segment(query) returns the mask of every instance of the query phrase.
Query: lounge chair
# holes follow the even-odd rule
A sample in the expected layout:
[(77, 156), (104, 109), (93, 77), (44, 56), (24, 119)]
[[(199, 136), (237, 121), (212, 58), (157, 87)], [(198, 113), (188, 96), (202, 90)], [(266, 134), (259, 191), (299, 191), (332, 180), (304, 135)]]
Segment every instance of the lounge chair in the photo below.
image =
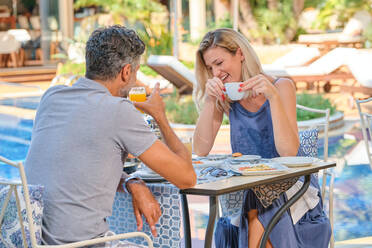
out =
[[(329, 92), (331, 88), (330, 81), (336, 79), (345, 81), (345, 80), (354, 78), (350, 72), (341, 70), (343, 69), (341, 68), (347, 64), (347, 58), (351, 56), (357, 52), (357, 50), (353, 48), (335, 48), (308, 66), (293, 67), (272, 69), (264, 68), (264, 72), (270, 75), (278, 77), (284, 77), (291, 78), (295, 83), (300, 82), (306, 82), (309, 88), (316, 82), (322, 81), (326, 82), (324, 88), (325, 92)], [(318, 85), (318, 91), (319, 89), (319, 83)]]
[(189, 69), (173, 56), (155, 55), (151, 55), (148, 59), (147, 64), (148, 66), (168, 80), (178, 88), (180, 94), (187, 94), (192, 93), (193, 86), (196, 85), (196, 79), (194, 73), (189, 70)]
[(296, 47), (289, 52), (283, 56), (275, 60), (273, 63), (269, 64), (262, 64), (263, 69), (273, 69), (282, 68), (303, 66), (307, 65), (311, 63), (316, 59), (320, 57), (320, 52), (318, 48), (314, 47), (298, 46), (300, 47)]
[(348, 22), (342, 32), (327, 33), (321, 34), (307, 34), (299, 36), (298, 42), (309, 46), (312, 45), (316, 45), (322, 47), (326, 51), (327, 51), (334, 47), (345, 46), (351, 47), (350, 46), (358, 48), (362, 47), (364, 40), (362, 33), (372, 21), (371, 15), (366, 11), (357, 11), (354, 15)]
[(355, 80), (351, 85), (344, 84), (340, 86), (341, 91), (348, 92), (352, 94), (357, 93), (362, 93), (366, 95), (372, 95), (372, 72), (370, 64), (372, 60), (372, 53), (365, 51), (357, 51), (357, 52), (348, 57), (346, 63)]

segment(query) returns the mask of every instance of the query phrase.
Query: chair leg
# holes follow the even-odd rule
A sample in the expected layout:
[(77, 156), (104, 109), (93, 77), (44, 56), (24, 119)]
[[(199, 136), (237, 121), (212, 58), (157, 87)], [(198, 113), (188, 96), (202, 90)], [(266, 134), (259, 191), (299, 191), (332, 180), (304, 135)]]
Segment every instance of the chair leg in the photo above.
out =
[(24, 247), (27, 248), (28, 248), (26, 236), (25, 231), (23, 220), (22, 214), (21, 212), (21, 208), (19, 200), (18, 192), (16, 187), (14, 188), (16, 203), (17, 207), (17, 211), (20, 222), (21, 230), (23, 238)]
[(19, 52), (19, 66), (24, 66), (25, 58), (25, 51), (22, 47)]
[(14, 67), (18, 67), (17, 54), (17, 52), (12, 52), (10, 55), (11, 60), (12, 62), (12, 66)]
[(0, 215), (0, 223), (1, 225), (5, 214), (5, 211), (7, 207), (10, 200), (10, 198), (12, 194), (12, 192), (14, 188), (13, 187), (15, 186), (10, 186), (10, 188), (5, 200), (2, 207)]
[(327, 172), (326, 168), (322, 173), (323, 173), (322, 178), (322, 189), (321, 187), (322, 191), (321, 193), (322, 195), (322, 202), (324, 202), (326, 190), (325, 191), (326, 187)]
[(334, 198), (333, 200), (334, 194), (333, 195), (334, 181), (334, 173), (331, 172), (331, 176), (329, 188), (329, 218), (331, 226), (332, 231), (330, 243), (330, 248), (334, 248), (335, 243), (334, 234), (334, 225), (333, 210), (333, 206)]

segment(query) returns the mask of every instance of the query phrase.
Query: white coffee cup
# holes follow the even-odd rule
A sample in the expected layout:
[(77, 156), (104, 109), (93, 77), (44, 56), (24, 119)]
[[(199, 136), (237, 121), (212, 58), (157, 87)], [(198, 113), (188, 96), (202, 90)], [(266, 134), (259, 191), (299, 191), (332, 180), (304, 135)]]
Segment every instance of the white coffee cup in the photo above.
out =
[(236, 101), (240, 100), (244, 97), (245, 93), (244, 91), (239, 92), (238, 90), (240, 89), (240, 84), (243, 82), (228, 82), (230, 83), (225, 83), (224, 85), (226, 89), (226, 93), (229, 98), (234, 101)]

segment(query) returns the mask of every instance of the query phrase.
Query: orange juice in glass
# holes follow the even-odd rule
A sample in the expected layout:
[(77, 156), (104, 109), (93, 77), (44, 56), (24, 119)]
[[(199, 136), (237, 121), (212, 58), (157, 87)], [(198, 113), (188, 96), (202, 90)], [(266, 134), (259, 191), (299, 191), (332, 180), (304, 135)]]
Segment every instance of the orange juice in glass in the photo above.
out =
[(181, 137), (180, 139), (181, 141), (188, 150), (191, 156), (192, 152), (192, 138), (190, 137)]
[[(133, 87), (129, 92), (129, 100), (131, 100), (133, 102), (145, 102), (146, 100), (146, 91), (144, 87)], [(141, 113), (145, 113), (143, 111), (137, 108)]]

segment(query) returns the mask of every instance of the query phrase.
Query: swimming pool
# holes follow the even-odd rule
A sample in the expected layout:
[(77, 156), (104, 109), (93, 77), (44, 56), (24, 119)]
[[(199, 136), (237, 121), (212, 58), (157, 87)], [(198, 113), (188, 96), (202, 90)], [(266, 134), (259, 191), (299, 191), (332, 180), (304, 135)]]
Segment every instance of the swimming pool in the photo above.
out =
[[(338, 171), (335, 179), (334, 192), (335, 196), (334, 203), (334, 223), (335, 237), (336, 241), (368, 236), (372, 236), (372, 172), (367, 164), (347, 166), (347, 161), (341, 171)], [(0, 114), (0, 155), (12, 160), (23, 161), (27, 154), (31, 139), (33, 120), (20, 118), (10, 115)], [(330, 159), (342, 159), (347, 152), (356, 145), (357, 141), (346, 136), (329, 137), (329, 149)], [(28, 98), (0, 100), (0, 105), (15, 106), (31, 109), (36, 109), (40, 97), (26, 97)], [(208, 218), (204, 212), (194, 211), (194, 217), (198, 219), (195, 225), (194, 229), (202, 229), (206, 227)], [(17, 170), (8, 166), (0, 166), (0, 177), (13, 178), (17, 178), (18, 174)], [(319, 155), (322, 156), (323, 152), (322, 146), (324, 141), (319, 140)]]

